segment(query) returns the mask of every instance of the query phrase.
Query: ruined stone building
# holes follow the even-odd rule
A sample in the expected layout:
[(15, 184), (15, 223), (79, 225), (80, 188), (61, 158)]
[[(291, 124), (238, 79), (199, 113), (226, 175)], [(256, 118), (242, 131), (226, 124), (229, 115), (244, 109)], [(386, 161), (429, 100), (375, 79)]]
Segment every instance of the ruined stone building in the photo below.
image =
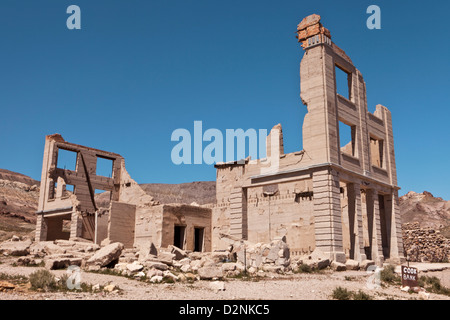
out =
[[(292, 255), (299, 255), (311, 252), (316, 248), (330, 254), (331, 258), (340, 262), (349, 258), (357, 260), (371, 259), (380, 262), (386, 259), (403, 260), (403, 251), (398, 199), (398, 192), (391, 113), (385, 106), (377, 105), (374, 114), (368, 111), (365, 82), (361, 73), (342, 49), (332, 42), (330, 33), (320, 22), (320, 16), (312, 15), (305, 18), (298, 26), (297, 37), (304, 51), (300, 66), (301, 98), (308, 111), (303, 121), (303, 151), (284, 154), (282, 130), (280, 124), (274, 127), (267, 138), (267, 158), (263, 159), (217, 164), (217, 203), (213, 211), (213, 249), (225, 248), (229, 242), (242, 239), (254, 243), (266, 243), (278, 238), (285, 238)], [(337, 93), (337, 72), (344, 72), (348, 92)], [(343, 130), (348, 130), (349, 141), (342, 141)]]
[[(150, 249), (167, 246), (173, 244), (194, 251), (211, 251), (211, 210), (195, 206), (174, 204), (162, 205), (156, 202), (130, 177), (125, 168), (124, 158), (117, 154), (66, 142), (59, 134), (46, 136), (42, 170), (40, 195), (37, 216), (36, 241), (82, 238), (99, 244), (106, 239), (111, 242), (121, 242), (127, 247), (146, 247)], [(63, 157), (63, 153), (70, 153), (74, 162), (71, 168), (61, 168), (57, 157)], [(97, 172), (99, 161), (109, 161), (110, 171), (105, 177)]]
[[(194, 251), (222, 250), (237, 242), (268, 243), (275, 239), (284, 238), (293, 256), (309, 253), (317, 248), (330, 255), (332, 259), (340, 262), (350, 259), (361, 261), (367, 259), (375, 260), (379, 263), (387, 259), (398, 261), (404, 259), (398, 200), (398, 192), (391, 113), (385, 106), (377, 105), (373, 114), (368, 111), (365, 82), (361, 73), (342, 49), (332, 42), (330, 33), (320, 22), (320, 15), (310, 15), (298, 25), (298, 39), (304, 52), (300, 65), (300, 96), (308, 111), (303, 121), (303, 150), (284, 154), (282, 127), (276, 124), (267, 138), (267, 158), (217, 164), (216, 202), (212, 208), (179, 204), (163, 205), (157, 203), (127, 174), (124, 158), (117, 154), (69, 143), (59, 135), (47, 136), (44, 153), (36, 235), (37, 240), (67, 239), (81, 237), (99, 243), (105, 240), (122, 242), (127, 247), (141, 247), (153, 249), (170, 245)], [(58, 156), (63, 152), (72, 152), (75, 164), (73, 168), (58, 167)], [(109, 160), (111, 171), (107, 176), (97, 173), (97, 162)], [(344, 73), (346, 92), (337, 92), (337, 73)], [(99, 190), (107, 192), (99, 196)]]

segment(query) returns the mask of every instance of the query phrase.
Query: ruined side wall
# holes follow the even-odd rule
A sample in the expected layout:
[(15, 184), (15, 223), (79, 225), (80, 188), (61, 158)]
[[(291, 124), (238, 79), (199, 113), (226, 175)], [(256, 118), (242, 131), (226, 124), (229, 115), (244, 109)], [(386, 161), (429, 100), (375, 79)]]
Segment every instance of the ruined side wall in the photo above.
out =
[(211, 210), (212, 209), (186, 205), (164, 205), (163, 214), (162, 234), (161, 247), (166, 247), (174, 244), (174, 226), (184, 226), (185, 230), (184, 249), (193, 251), (195, 246), (194, 239), (194, 228), (203, 228), (204, 231), (203, 236), (203, 251), (211, 251)]
[(135, 235), (135, 241), (134, 246), (140, 248), (144, 247), (150, 249), (151, 245), (157, 247), (161, 247), (163, 215), (163, 206), (161, 205), (145, 208), (137, 208), (136, 212)]
[(312, 196), (298, 193), (308, 189), (308, 184), (312, 190), (312, 181), (297, 181), (278, 184), (278, 193), (273, 196), (264, 196), (262, 186), (247, 189), (248, 201), (247, 211), (248, 213), (248, 241), (255, 243), (268, 243), (277, 238), (286, 237), (286, 242), (290, 248), (291, 254), (296, 255), (313, 251), (315, 247), (315, 235), (313, 205), (313, 201)]
[(109, 220), (108, 237), (111, 242), (119, 242), (123, 243), (126, 248), (130, 248), (134, 246), (135, 223), (135, 219), (136, 209), (135, 205), (113, 201), (112, 200), (110, 208)]

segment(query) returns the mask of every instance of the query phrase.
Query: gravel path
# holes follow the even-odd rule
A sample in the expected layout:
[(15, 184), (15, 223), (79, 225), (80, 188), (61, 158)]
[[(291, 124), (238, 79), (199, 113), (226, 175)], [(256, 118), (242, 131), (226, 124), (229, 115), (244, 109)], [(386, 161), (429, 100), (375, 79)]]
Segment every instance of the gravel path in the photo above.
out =
[[(370, 290), (367, 286), (367, 282), (370, 275), (363, 271), (355, 271), (335, 272), (327, 271), (322, 274), (299, 274), (285, 275), (267, 274), (256, 281), (248, 281), (240, 279), (225, 279), (225, 290), (219, 291), (212, 289), (212, 281), (196, 281), (192, 283), (167, 283), (153, 284), (118, 276), (99, 274), (81, 271), (81, 281), (87, 283), (105, 285), (112, 283), (118, 286), (122, 290), (117, 293), (85, 293), (71, 292), (63, 293), (59, 292), (55, 293), (20, 292), (14, 291), (0, 292), (0, 300), (35, 300), (48, 299), (57, 300), (61, 299), (90, 300), (220, 300), (320, 300), (331, 300), (331, 294), (336, 287), (340, 286), (356, 292), (360, 290), (368, 294), (374, 299), (418, 299), (417, 294), (411, 294), (400, 291), (399, 287), (389, 286)], [(40, 268), (30, 267), (14, 267), (3, 260), (0, 266), (0, 273), (6, 273), (12, 275), (23, 275), (27, 276)], [(445, 285), (450, 280), (450, 269), (437, 272), (429, 272), (426, 274), (438, 276)], [(450, 300), (450, 297), (431, 293), (430, 299), (437, 300)], [(52, 271), (57, 277), (66, 274), (65, 270)]]

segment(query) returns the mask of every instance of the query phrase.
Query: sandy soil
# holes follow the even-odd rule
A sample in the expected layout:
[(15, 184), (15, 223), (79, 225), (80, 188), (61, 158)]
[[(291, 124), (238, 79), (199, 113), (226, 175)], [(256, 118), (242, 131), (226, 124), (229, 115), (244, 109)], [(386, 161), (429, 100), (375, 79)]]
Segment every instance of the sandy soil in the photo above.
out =
[[(98, 274), (82, 271), (80, 280), (87, 283), (105, 285), (112, 283), (122, 289), (116, 293), (89, 293), (71, 292), (43, 293), (26, 291), (21, 293), (16, 290), (0, 293), (0, 300), (41, 300), (45, 299), (56, 300), (64, 299), (73, 300), (236, 300), (330, 300), (334, 289), (340, 286), (356, 292), (360, 290), (368, 294), (374, 299), (379, 300), (392, 299), (399, 300), (418, 299), (418, 295), (402, 292), (399, 287), (390, 285), (372, 289), (366, 285), (371, 275), (363, 271), (352, 271), (336, 272), (326, 271), (321, 274), (299, 274), (281, 275), (264, 273), (264, 277), (258, 277), (253, 281), (238, 279), (228, 279), (224, 280), (225, 290), (217, 291), (212, 288), (212, 281), (196, 281), (192, 283), (164, 283), (154, 284), (118, 276)], [(0, 265), (0, 273), (6, 273), (12, 275), (23, 275), (28, 276), (39, 268), (33, 267), (13, 267), (5, 260)], [(443, 271), (425, 273), (430, 276), (436, 276), (441, 279), (443, 285), (450, 287), (450, 268)], [(449, 296), (430, 294), (430, 299), (437, 300), (450, 300)], [(52, 271), (57, 277), (66, 274), (65, 270)]]

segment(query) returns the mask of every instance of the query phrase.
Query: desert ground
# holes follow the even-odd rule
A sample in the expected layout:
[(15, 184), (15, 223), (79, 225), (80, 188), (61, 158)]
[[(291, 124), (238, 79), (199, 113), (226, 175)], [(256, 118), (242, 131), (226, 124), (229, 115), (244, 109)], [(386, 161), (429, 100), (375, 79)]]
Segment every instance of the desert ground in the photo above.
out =
[[(418, 294), (401, 291), (399, 285), (387, 284), (382, 282), (380, 287), (371, 288), (368, 284), (372, 275), (365, 271), (346, 271), (338, 272), (330, 270), (324, 270), (319, 273), (293, 273), (289, 272), (284, 274), (264, 273), (247, 278), (226, 278), (222, 281), (201, 280), (190, 282), (158, 283), (151, 283), (115, 275), (100, 274), (85, 271), (81, 271), (81, 281), (88, 284), (105, 286), (113, 283), (117, 289), (109, 292), (103, 290), (98, 292), (81, 292), (74, 289), (63, 292), (37, 292), (30, 289), (28, 284), (18, 285), (16, 288), (0, 292), (0, 300), (262, 300), (328, 300), (333, 299), (333, 290), (339, 287), (355, 292), (363, 291), (374, 300), (413, 300), (420, 299)], [(450, 287), (450, 263), (439, 264), (415, 263), (410, 265), (419, 268), (420, 275), (433, 276), (439, 278), (443, 286)], [(27, 277), (37, 270), (43, 268), (14, 266), (14, 258), (0, 258), (0, 275), (18, 276), (22, 275)], [(450, 296), (440, 294), (430, 293), (429, 300), (450, 300)], [(66, 274), (66, 270), (51, 270), (56, 277), (61, 277)]]

